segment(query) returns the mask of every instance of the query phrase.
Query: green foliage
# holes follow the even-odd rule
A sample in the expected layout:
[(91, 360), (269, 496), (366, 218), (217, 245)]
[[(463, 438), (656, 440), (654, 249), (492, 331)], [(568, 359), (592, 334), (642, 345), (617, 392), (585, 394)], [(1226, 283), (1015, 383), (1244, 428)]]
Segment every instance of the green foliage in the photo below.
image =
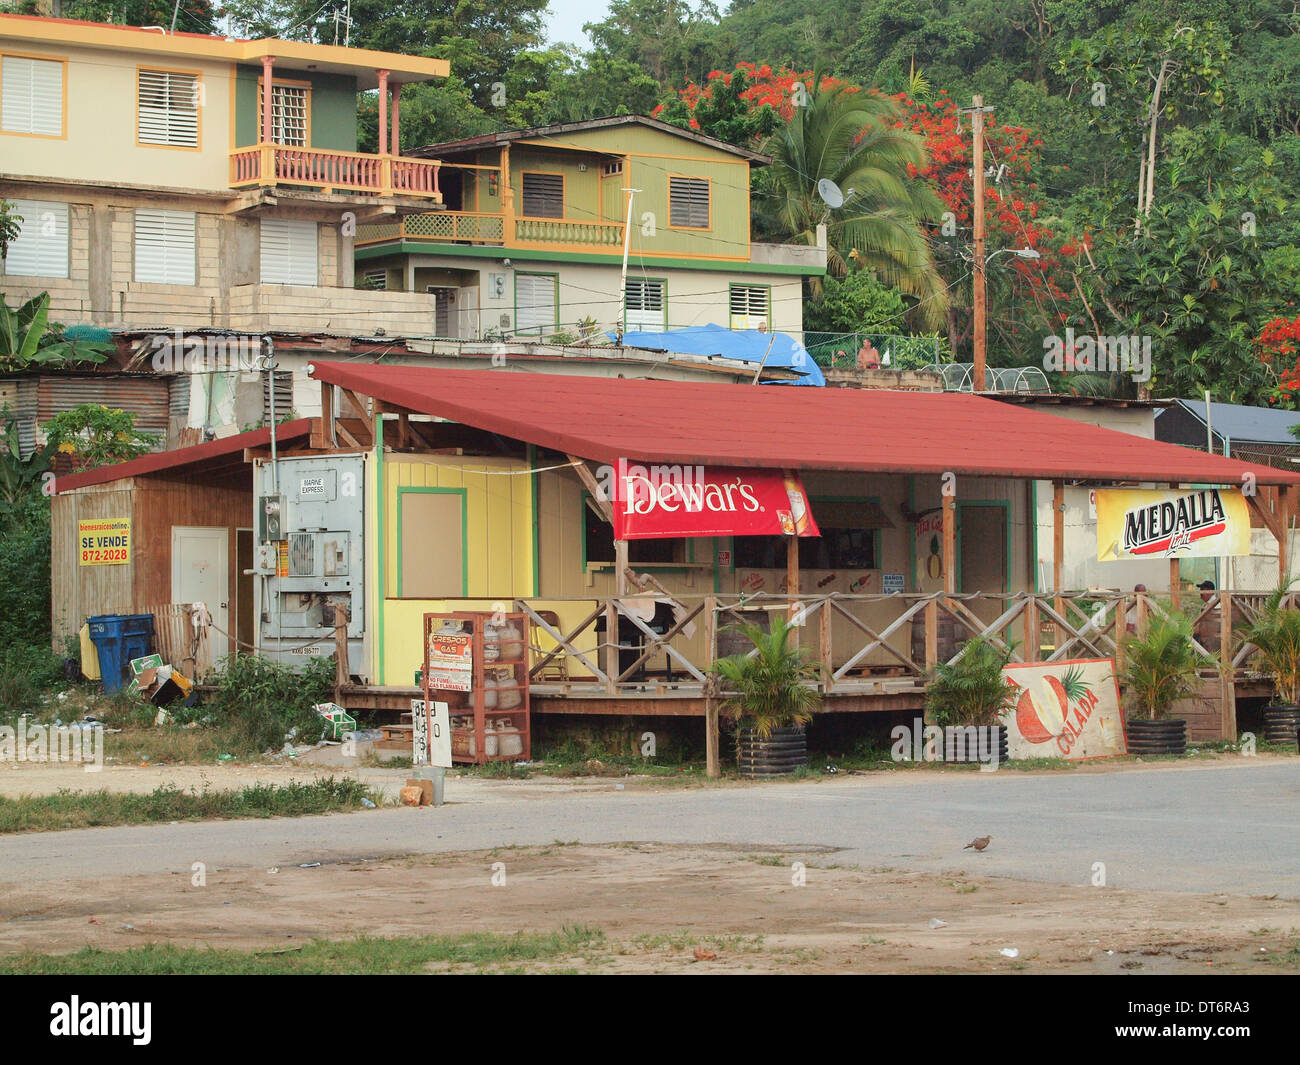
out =
[(1128, 688), (1142, 715), (1151, 720), (1165, 717), (1175, 702), (1192, 694), (1197, 688), (1197, 669), (1214, 665), (1213, 660), (1197, 651), (1194, 646), (1191, 620), (1182, 614), (1167, 615), (1153, 613), (1148, 619), (1146, 631), (1124, 639), (1124, 668), (1116, 674), (1118, 680)]
[(829, 277), (825, 280), (820, 297), (806, 304), (804, 310), (804, 329), (838, 333), (869, 332), (901, 332), (906, 308), (902, 295), (895, 289), (882, 284), (876, 277), (864, 271), (855, 271), (842, 278)]
[(1002, 713), (1012, 707), (1014, 687), (1008, 683), (1002, 671), (1013, 658), (1012, 647), (1002, 647), (983, 637), (975, 637), (964, 644), (961, 655), (955, 662), (939, 664), (927, 684), (925, 701), (928, 719), (937, 726), (990, 726), (999, 724)]
[(9, 201), (0, 198), (0, 260), (6, 256), (8, 246), (18, 235), (21, 229), (22, 216), (14, 213), (13, 209), (15, 205)]
[(85, 403), (70, 408), (56, 415), (42, 427), (46, 435), (48, 449), (72, 455), (73, 470), (79, 472), (135, 458), (147, 453), (158, 443), (160, 435), (135, 429), (136, 414), (91, 403)]
[(0, 797), (0, 833), (57, 830), (71, 828), (222, 818), (258, 818), (313, 815), (360, 808), (369, 794), (365, 785), (354, 778), (335, 779), (331, 776), (304, 783), (290, 780), (287, 784), (254, 784), (235, 790), (184, 790), (167, 783), (148, 793), (112, 792), (80, 792), (64, 789), (48, 795), (24, 795), (16, 798)]
[(798, 629), (782, 619), (774, 619), (770, 633), (748, 622), (735, 626), (754, 646), (756, 655), (739, 654), (719, 659), (712, 670), (721, 680), (725, 697), (721, 708), (733, 719), (736, 729), (751, 729), (762, 739), (769, 738), (773, 729), (806, 725), (820, 707), (821, 696), (813, 685), (819, 679), (820, 669), (805, 648), (791, 645), (791, 635)]
[(108, 347), (100, 342), (87, 340), (71, 341), (63, 338), (62, 327), (48, 322), (49, 293), (42, 293), (30, 299), (16, 309), (9, 306), (0, 292), (0, 372), (20, 372), (32, 369), (84, 363), (102, 363), (108, 358)]
[(289, 666), (269, 659), (240, 653), (229, 656), (216, 680), (215, 712), (203, 711), (231, 730), (232, 739), (245, 754), (279, 749), (292, 731), (297, 744), (312, 744), (325, 736), (327, 724), (311, 707), (316, 704), (333, 700), (335, 665), (332, 658), (309, 658), (300, 674)]
[(0, 722), (10, 723), (22, 713), (34, 714), (42, 708), (42, 696), (59, 685), (61, 678), (61, 661), (47, 645), (33, 644), (22, 642), (2, 642), (0, 646)]
[(47, 448), (24, 459), (21, 453), (20, 439), (17, 422), (8, 406), (0, 406), (0, 528), (7, 526), (13, 519), (26, 520), (27, 512), (43, 491), (49, 480), (45, 475), (50, 471), (50, 452)]
[[(927, 160), (920, 137), (894, 127), (900, 116), (894, 102), (875, 93), (853, 92), (842, 86), (821, 89), (765, 142), (764, 149), (776, 162), (761, 172), (756, 205), (758, 227), (764, 235), (797, 244), (816, 245), (818, 224), (828, 226), (827, 271), (833, 276), (846, 276), (850, 262), (918, 301), (921, 321), (933, 328), (943, 321), (946, 297), (922, 223), (939, 219), (942, 204), (926, 184), (909, 177), (909, 168), (921, 168)], [(841, 208), (830, 210), (817, 191), (821, 179), (832, 179), (847, 197)]]
[(1242, 644), (1253, 644), (1258, 650), (1255, 666), (1272, 680), (1278, 700), (1285, 705), (1300, 705), (1300, 610), (1285, 601), (1295, 580), (1290, 580), (1278, 586), (1271, 594), (1251, 624), (1242, 635)]

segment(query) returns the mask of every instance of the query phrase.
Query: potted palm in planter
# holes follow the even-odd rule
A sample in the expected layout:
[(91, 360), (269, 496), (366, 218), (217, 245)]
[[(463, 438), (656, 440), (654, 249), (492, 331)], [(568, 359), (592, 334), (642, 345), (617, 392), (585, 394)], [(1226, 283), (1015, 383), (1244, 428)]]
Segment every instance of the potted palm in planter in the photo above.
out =
[(1124, 639), (1124, 667), (1116, 677), (1126, 688), (1137, 710), (1126, 718), (1125, 729), (1128, 751), (1132, 754), (1185, 754), (1187, 739), (1186, 719), (1168, 719), (1169, 711), (1176, 702), (1193, 694), (1198, 686), (1197, 668), (1214, 665), (1214, 660), (1197, 651), (1193, 643), (1191, 621), (1186, 616), (1153, 614), (1149, 619), (1144, 633)]
[(1300, 610), (1283, 604), (1294, 581), (1288, 581), (1274, 590), (1243, 635), (1243, 643), (1253, 644), (1258, 649), (1257, 670), (1271, 680), (1275, 693), (1274, 702), (1264, 708), (1264, 738), (1268, 743), (1285, 744), (1297, 743), (1300, 726)]
[[(1004, 676), (1003, 670), (1013, 657), (1013, 645), (1001, 646), (981, 636), (967, 641), (961, 654), (955, 661), (938, 665), (929, 679), (926, 690), (926, 711), (931, 723), (943, 729), (944, 739), (943, 757), (945, 762), (971, 763), (988, 760), (994, 754), (998, 763), (1006, 762), (1008, 755), (1007, 727), (1002, 723), (1002, 716), (1014, 707), (1015, 687)], [(981, 730), (996, 729), (996, 743), (986, 736), (981, 742)]]
[(820, 669), (803, 648), (790, 644), (792, 626), (782, 619), (775, 619), (770, 632), (752, 624), (740, 624), (737, 628), (754, 650), (718, 659), (714, 667), (723, 691), (722, 710), (733, 722), (739, 768), (744, 775), (755, 777), (787, 774), (807, 763), (806, 726), (820, 705), (820, 693), (809, 683), (818, 681)]

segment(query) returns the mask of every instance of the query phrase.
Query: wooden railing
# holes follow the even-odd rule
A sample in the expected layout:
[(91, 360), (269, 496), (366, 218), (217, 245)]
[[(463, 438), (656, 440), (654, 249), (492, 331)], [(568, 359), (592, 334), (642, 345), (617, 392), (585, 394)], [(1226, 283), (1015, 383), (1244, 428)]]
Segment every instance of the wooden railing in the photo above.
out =
[(343, 151), (264, 144), (231, 151), (231, 188), (286, 185), (318, 188), (326, 192), (340, 190), (409, 196), (441, 201), (438, 161)]
[[(547, 691), (614, 695), (656, 692), (690, 694), (700, 691), (719, 655), (728, 652), (726, 634), (735, 621), (754, 611), (795, 620), (799, 640), (821, 667), (817, 688), (823, 692), (920, 692), (936, 664), (958, 660), (967, 640), (979, 635), (1010, 649), (1013, 662), (1050, 662), (1081, 658), (1112, 658), (1123, 661), (1125, 635), (1143, 630), (1151, 614), (1181, 612), (1192, 622), (1195, 646), (1215, 663), (1205, 674), (1221, 672), (1245, 683), (1259, 677), (1253, 667), (1256, 650), (1241, 638), (1268, 593), (1214, 592), (1204, 601), (1198, 593), (1164, 594), (1075, 592), (1056, 595), (1014, 593), (781, 596), (676, 595), (677, 611), (664, 632), (655, 632), (636, 608), (638, 597), (534, 601), (516, 598), (513, 609), (529, 615), (533, 652), (532, 682)], [(1288, 606), (1300, 609), (1300, 596), (1291, 596)]]
[[(357, 244), (389, 240), (480, 243), (501, 245), (507, 243), (507, 217), (501, 212), (441, 211), (412, 215), (398, 222), (372, 224), (358, 229)], [(623, 223), (599, 222), (580, 220), (514, 218), (513, 222), (514, 238), (508, 242), (512, 246), (545, 246), (564, 245), (595, 248), (619, 248), (623, 238)]]

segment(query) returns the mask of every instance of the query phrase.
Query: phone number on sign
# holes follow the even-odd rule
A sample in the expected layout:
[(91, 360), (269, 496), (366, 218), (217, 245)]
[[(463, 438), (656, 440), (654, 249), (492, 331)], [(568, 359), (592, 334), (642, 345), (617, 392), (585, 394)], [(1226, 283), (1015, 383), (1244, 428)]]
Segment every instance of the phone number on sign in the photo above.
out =
[(114, 549), (84, 549), (81, 553), (81, 562), (103, 562), (124, 561), (128, 560), (128, 548), (116, 548)]

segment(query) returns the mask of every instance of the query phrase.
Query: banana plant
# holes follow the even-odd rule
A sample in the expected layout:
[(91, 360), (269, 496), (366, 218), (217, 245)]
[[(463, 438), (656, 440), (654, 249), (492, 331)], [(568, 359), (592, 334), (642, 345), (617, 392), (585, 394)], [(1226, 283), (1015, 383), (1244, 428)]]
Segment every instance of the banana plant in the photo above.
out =
[(65, 339), (61, 327), (49, 322), (49, 293), (40, 293), (15, 309), (10, 307), (0, 293), (0, 371), (12, 372), (47, 366), (66, 365), (76, 363), (102, 363), (108, 359), (108, 346), (97, 341), (74, 341)]

